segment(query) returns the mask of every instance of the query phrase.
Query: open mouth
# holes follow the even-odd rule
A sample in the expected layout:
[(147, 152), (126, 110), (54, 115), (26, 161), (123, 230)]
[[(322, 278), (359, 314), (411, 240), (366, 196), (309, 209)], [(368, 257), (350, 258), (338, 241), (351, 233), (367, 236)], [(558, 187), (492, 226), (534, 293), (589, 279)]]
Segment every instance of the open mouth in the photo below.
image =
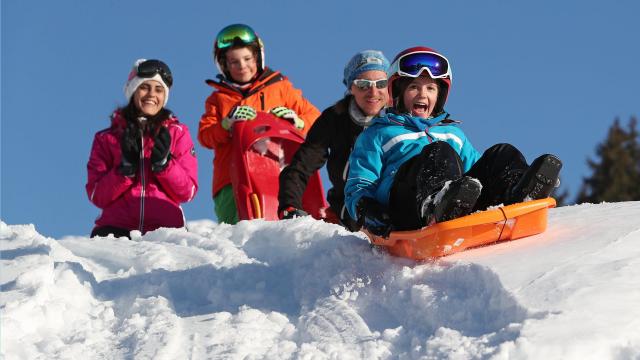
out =
[(413, 104), (413, 109), (412, 109), (414, 113), (426, 113), (428, 110), (428, 105), (424, 103), (418, 102)]

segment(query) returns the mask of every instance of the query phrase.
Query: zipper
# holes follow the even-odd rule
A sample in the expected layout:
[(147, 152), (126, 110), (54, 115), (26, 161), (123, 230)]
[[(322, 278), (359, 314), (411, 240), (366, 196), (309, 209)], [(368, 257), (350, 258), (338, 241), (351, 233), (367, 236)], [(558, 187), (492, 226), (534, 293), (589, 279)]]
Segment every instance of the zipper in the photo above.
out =
[(431, 134), (429, 133), (430, 127), (431, 126), (427, 126), (424, 131), (427, 139), (429, 143), (429, 144), (433, 143), (433, 139)]
[[(348, 174), (349, 166), (349, 160), (347, 159), (346, 163), (345, 163), (342, 175), (342, 180), (346, 182)], [(351, 153), (353, 149), (353, 147), (351, 147), (350, 152)]]
[(144, 213), (145, 191), (145, 187), (144, 164), (144, 138), (142, 130), (140, 132), (141, 142), (141, 146), (139, 166), (140, 173), (141, 189), (140, 211), (139, 230), (142, 234), (144, 225)]
[(260, 94), (261, 110), (264, 111), (265, 111), (265, 105), (264, 92), (261, 92)]

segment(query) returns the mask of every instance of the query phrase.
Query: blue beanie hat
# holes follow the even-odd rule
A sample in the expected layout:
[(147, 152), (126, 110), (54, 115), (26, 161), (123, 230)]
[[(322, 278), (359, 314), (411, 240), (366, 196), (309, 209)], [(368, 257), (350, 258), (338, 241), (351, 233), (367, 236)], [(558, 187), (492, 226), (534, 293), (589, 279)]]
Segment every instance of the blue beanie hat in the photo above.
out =
[(367, 71), (378, 70), (386, 73), (389, 67), (389, 62), (388, 60), (381, 51), (373, 50), (366, 50), (360, 52), (353, 56), (344, 68), (344, 77), (343, 82), (348, 89), (355, 78), (362, 73)]

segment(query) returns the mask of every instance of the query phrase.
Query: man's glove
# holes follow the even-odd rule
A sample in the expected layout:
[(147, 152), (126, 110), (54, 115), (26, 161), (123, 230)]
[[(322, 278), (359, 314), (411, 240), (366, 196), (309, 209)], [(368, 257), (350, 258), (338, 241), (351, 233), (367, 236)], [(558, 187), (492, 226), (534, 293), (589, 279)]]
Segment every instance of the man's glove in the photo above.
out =
[(346, 210), (344, 206), (343, 207), (340, 216), (340, 224), (344, 226), (347, 229), (352, 232), (356, 232), (360, 230), (361, 226), (357, 221), (351, 218), (349, 214)]
[(289, 206), (284, 209), (279, 211), (278, 212), (279, 219), (283, 220), (287, 219), (291, 219), (299, 217), (307, 216), (310, 215), (303, 210), (295, 208), (291, 206)]
[(122, 175), (129, 177), (134, 177), (138, 169), (141, 153), (141, 135), (137, 126), (133, 123), (128, 123), (124, 130), (120, 141), (121, 149), (121, 161), (118, 170)]
[(358, 223), (366, 229), (375, 235), (384, 237), (388, 237), (393, 228), (390, 217), (385, 207), (374, 199), (367, 197), (363, 197), (357, 204)]
[(246, 105), (241, 105), (233, 108), (230, 112), (227, 117), (222, 120), (222, 126), (225, 130), (229, 130), (236, 121), (241, 121), (254, 120), (257, 115), (256, 111), (250, 106)]
[(171, 156), (170, 152), (171, 144), (171, 136), (167, 128), (162, 125), (154, 137), (154, 147), (153, 145), (150, 161), (151, 159), (151, 168), (153, 172), (159, 172), (163, 170), (168, 166)]
[(271, 113), (277, 117), (288, 121), (293, 124), (296, 128), (300, 130), (304, 129), (305, 125), (304, 121), (298, 117), (295, 111), (283, 106), (279, 106), (270, 110)]

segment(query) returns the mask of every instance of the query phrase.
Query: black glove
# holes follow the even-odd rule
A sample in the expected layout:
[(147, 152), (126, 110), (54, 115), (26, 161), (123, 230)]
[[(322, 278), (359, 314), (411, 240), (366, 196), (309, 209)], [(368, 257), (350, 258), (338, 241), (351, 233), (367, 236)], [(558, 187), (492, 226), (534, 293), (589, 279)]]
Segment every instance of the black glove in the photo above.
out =
[(118, 169), (121, 174), (128, 177), (133, 177), (136, 173), (139, 165), (141, 150), (141, 137), (137, 126), (133, 123), (129, 123), (124, 129), (120, 143), (121, 147), (121, 162)]
[(278, 215), (281, 220), (297, 218), (298, 217), (308, 216), (309, 214), (303, 210), (295, 208), (291, 206), (289, 206), (284, 209), (278, 211)]
[(158, 131), (154, 138), (154, 144), (151, 155), (151, 168), (153, 172), (159, 172), (163, 170), (168, 166), (171, 156), (170, 152), (171, 142), (171, 137), (167, 127), (161, 126)]
[(385, 207), (374, 199), (367, 197), (363, 197), (357, 204), (358, 223), (370, 232), (378, 236), (388, 237), (393, 228), (390, 217)]
[(343, 205), (341, 213), (339, 215), (340, 220), (340, 224), (342, 225), (347, 229), (352, 232), (356, 232), (360, 230), (361, 226), (357, 221), (350, 217), (350, 216), (344, 205)]

